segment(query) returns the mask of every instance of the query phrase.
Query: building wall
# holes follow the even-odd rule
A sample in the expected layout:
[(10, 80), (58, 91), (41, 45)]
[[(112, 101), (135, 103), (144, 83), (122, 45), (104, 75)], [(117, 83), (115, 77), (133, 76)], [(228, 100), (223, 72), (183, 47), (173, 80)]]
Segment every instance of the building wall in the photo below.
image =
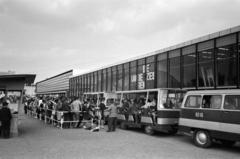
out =
[(240, 78), (239, 59), (240, 57), (239, 52), (240, 26), (231, 28), (195, 39), (176, 45), (147, 54), (140, 57), (137, 57), (131, 60), (121, 62), (117, 64), (105, 67), (79, 75), (70, 78), (70, 96), (78, 96), (83, 93), (90, 92), (112, 92), (124, 90), (137, 90), (155, 88), (166, 88), (195, 89), (195, 90), (202, 89), (234, 89), (239, 88)]
[(73, 71), (71, 70), (69, 71), (65, 72), (61, 74), (55, 76), (40, 82), (36, 83), (36, 94), (52, 94), (53, 92), (58, 93), (56, 92), (69, 91), (69, 77), (73, 75)]

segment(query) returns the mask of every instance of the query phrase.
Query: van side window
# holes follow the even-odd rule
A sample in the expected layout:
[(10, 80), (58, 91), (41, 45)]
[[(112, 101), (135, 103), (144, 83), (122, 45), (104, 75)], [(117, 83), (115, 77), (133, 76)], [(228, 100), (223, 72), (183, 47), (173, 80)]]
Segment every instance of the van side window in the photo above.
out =
[(201, 102), (202, 97), (200, 96), (188, 96), (186, 101), (184, 107), (193, 108), (200, 108)]
[(218, 109), (222, 108), (221, 107), (222, 101), (222, 96), (220, 95), (204, 95), (203, 97), (202, 104), (202, 108)]
[(226, 95), (225, 98), (224, 105), (224, 109), (236, 110), (240, 110), (240, 95)]

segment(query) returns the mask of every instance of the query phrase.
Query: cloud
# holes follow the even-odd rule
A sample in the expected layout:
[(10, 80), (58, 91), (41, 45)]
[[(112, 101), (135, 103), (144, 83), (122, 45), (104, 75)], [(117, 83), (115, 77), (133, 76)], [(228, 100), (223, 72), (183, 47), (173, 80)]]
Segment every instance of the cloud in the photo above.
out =
[[(79, 68), (84, 69), (95, 68), (129, 58), (129, 56), (135, 56), (179, 43), (223, 29), (239, 25), (239, 12), (240, 0), (234, 0), (229, 1), (223, 0), (170, 0), (113, 0), (40, 0), (0, 0), (0, 46), (1, 50), (0, 54), (0, 58), (8, 62), (10, 58), (12, 62), (4, 63), (0, 64), (2, 69), (6, 69), (10, 68), (18, 71), (33, 71), (43, 68), (62, 67), (72, 65), (72, 68)], [(53, 69), (52, 74), (56, 74)], [(41, 65), (37, 64), (40, 60)], [(105, 61), (100, 59), (107, 59)]]

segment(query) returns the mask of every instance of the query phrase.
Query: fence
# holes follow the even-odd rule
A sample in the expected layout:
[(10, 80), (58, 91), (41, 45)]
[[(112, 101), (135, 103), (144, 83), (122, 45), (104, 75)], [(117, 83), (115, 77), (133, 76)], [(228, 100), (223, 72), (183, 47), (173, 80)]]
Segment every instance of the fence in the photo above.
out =
[[(80, 122), (80, 120), (74, 121), (65, 121), (64, 118), (64, 113), (81, 113), (81, 111), (77, 112), (61, 111), (56, 111), (51, 109), (43, 108), (32, 107), (32, 109), (27, 109), (27, 114), (33, 117), (38, 118), (40, 119), (38, 120), (44, 120), (46, 124), (47, 122), (52, 124), (52, 126), (56, 125), (62, 129), (64, 128), (62, 127), (64, 123), (76, 123)], [(93, 119), (89, 120), (82, 120), (81, 123), (91, 123), (91, 126), (93, 126)], [(38, 112), (39, 111), (41, 112)]]

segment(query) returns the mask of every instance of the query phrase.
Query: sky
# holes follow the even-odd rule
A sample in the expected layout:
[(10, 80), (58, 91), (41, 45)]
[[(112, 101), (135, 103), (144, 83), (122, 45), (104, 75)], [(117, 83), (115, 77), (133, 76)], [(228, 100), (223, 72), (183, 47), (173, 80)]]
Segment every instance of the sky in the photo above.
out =
[(0, 0), (0, 72), (14, 71), (18, 74), (36, 74), (35, 83), (67, 71), (73, 69), (77, 69), (82, 73), (100, 68), (101, 67), (164, 48), (235, 26), (240, 25), (240, 0)]

